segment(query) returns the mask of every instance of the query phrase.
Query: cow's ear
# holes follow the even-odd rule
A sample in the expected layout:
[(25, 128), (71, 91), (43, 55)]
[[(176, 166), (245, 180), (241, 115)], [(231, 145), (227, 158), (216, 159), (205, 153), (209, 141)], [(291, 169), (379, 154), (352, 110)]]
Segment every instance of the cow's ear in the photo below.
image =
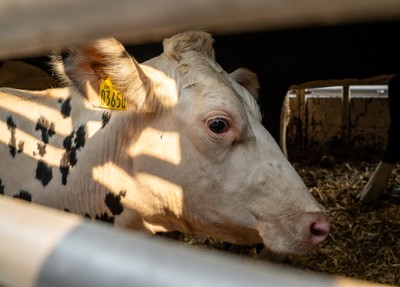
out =
[(163, 42), (164, 52), (167, 57), (178, 61), (182, 58), (182, 54), (188, 51), (194, 51), (199, 53), (215, 61), (215, 54), (212, 46), (213, 42), (213, 38), (209, 33), (199, 30), (194, 30), (178, 34), (164, 40)]
[(230, 75), (235, 81), (241, 85), (247, 90), (248, 90), (257, 102), (259, 94), (258, 92), (259, 88), (260, 88), (257, 74), (256, 74), (248, 69), (243, 67), (237, 69), (231, 73), (230, 74)]
[(111, 79), (113, 85), (122, 95), (126, 97), (128, 106), (133, 108), (137, 111), (144, 111), (152, 105), (148, 103), (150, 96), (151, 85), (150, 81), (146, 76), (135, 59), (131, 57), (120, 42), (113, 38), (107, 38), (98, 40), (88, 44), (68, 49), (65, 53), (55, 53), (52, 57), (52, 64), (56, 75), (60, 79), (68, 84), (76, 87), (89, 101), (95, 105), (98, 103), (98, 96), (101, 83), (108, 78)]

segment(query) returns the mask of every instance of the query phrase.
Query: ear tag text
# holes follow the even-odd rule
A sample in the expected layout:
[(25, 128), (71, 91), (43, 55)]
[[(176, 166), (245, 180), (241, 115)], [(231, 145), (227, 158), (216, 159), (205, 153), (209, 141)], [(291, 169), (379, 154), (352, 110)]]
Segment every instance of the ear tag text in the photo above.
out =
[(99, 96), (99, 106), (103, 108), (113, 109), (118, 110), (126, 110), (127, 106), (127, 99), (116, 89), (115, 88), (109, 76), (108, 78), (100, 83)]

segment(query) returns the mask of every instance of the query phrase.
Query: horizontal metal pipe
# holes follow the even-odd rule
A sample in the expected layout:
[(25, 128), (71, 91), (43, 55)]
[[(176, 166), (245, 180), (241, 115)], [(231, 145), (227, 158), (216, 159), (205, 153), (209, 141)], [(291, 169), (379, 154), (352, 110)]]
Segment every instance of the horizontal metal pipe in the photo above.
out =
[(337, 24), (395, 20), (400, 18), (400, 1), (396, 0), (325, 0), (321, 1), (309, 0), (288, 0), (284, 1), (268, 0), (227, 0), (223, 1), (203, 0), (173, 0), (169, 1), (159, 0), (113, 0), (74, 0), (64, 1), (42, 0), (1, 0), (0, 5), (0, 59), (8, 59), (20, 56), (31, 56), (45, 53), (51, 48), (82, 42), (100, 37), (114, 36), (131, 44), (136, 44), (160, 40), (183, 30), (202, 27), (215, 34), (226, 34), (271, 29), (280, 29), (289, 27), (335, 25)]
[(310, 273), (301, 273), (297, 270), (270, 263), (229, 256), (228, 254), (214, 251), (197, 249), (162, 238), (150, 237), (139, 233), (112, 227), (108, 224), (95, 222), (71, 214), (0, 195), (0, 286), (28, 286), (55, 287), (74, 286), (97, 287), (138, 286), (161, 287), (192, 286), (226, 287), (244, 286), (319, 287), (384, 286), (362, 281)]

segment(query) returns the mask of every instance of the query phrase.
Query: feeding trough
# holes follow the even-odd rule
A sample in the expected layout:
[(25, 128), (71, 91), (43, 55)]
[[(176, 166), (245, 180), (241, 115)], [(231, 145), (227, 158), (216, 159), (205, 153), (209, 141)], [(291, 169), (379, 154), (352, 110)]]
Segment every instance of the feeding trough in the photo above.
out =
[[(287, 156), (289, 149), (323, 151), (335, 149), (361, 150), (376, 154), (381, 154), (385, 147), (389, 125), (388, 96), (385, 79), (380, 78), (367, 81), (344, 81), (342, 85), (318, 86), (318, 82), (312, 83), (310, 88), (300, 87), (290, 90), (287, 95), (282, 109), (281, 124), (281, 145)], [(324, 82), (319, 84), (328, 84)]]

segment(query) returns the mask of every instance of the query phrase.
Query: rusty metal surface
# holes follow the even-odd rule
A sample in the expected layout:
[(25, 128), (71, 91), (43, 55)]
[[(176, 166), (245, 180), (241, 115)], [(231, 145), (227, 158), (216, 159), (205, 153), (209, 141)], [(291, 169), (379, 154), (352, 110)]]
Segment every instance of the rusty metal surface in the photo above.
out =
[(296, 148), (322, 151), (334, 148), (339, 148), (357, 150), (369, 150), (378, 153), (382, 153), (386, 145), (389, 123), (388, 100), (387, 95), (385, 91), (374, 90), (374, 86), (369, 89), (366, 85), (363, 91), (358, 90), (353, 87), (350, 91), (348, 98), (344, 98), (343, 90), (334, 92), (330, 91), (316, 90), (312, 93), (304, 93), (304, 89), (298, 89), (296, 94), (290, 94), (289, 99), (290, 118), (287, 125), (286, 138), (286, 149)]

